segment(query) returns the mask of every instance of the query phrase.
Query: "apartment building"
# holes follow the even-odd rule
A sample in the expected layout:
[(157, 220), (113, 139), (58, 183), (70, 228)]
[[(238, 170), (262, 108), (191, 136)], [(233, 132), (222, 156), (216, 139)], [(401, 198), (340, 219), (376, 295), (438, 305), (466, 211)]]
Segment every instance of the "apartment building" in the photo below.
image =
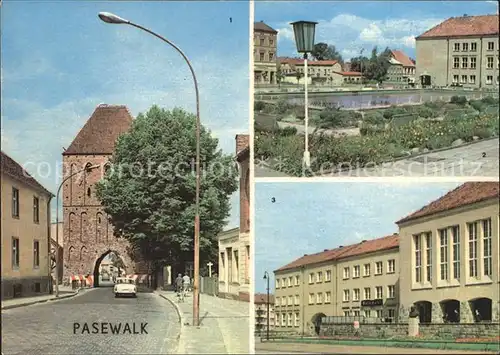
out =
[(400, 63), (403, 68), (401, 76), (403, 82), (410, 83), (415, 83), (416, 66), (412, 59), (407, 55), (403, 52), (399, 50), (391, 50), (391, 57), (399, 63)]
[(265, 23), (261, 21), (254, 23), (254, 84), (276, 84), (277, 82), (276, 74), (277, 70), (277, 38), (278, 32)]
[(250, 160), (249, 135), (244, 134), (240, 134), (235, 136), (236, 144), (236, 158), (239, 166), (240, 220), (240, 226), (226, 231), (220, 234), (218, 238), (219, 266), (219, 295), (223, 297), (237, 299), (246, 301), (250, 301), (250, 276), (251, 274), (250, 245), (250, 174), (249, 170)]
[(400, 285), (401, 315), (407, 315), (411, 305), (419, 310), (421, 322), (440, 323), (444, 321), (466, 323), (482, 320), (499, 322), (500, 316), (499, 211), (499, 182), (468, 182), (397, 222), (400, 230), (400, 250), (401, 254)]
[[(270, 294), (268, 299), (267, 294), (254, 294), (255, 316), (255, 331), (259, 333), (264, 333), (267, 331), (268, 317), (269, 319), (269, 328), (270, 330), (274, 329), (275, 325), (274, 300), (274, 295)], [(268, 310), (268, 303), (269, 305), (269, 313)]]
[(51, 292), (50, 245), (50, 201), (54, 195), (45, 188), (24, 170), (22, 166), (2, 151), (1, 158), (1, 242), (2, 249), (1, 267), (1, 300), (15, 297), (32, 296), (38, 294)]
[(459, 85), (469, 88), (485, 88), (494, 89), (499, 87), (499, 15), (469, 16), (465, 15), (461, 17), (452, 17), (425, 32), (416, 38), (416, 76), (419, 83), (428, 81), (426, 85), (442, 87), (454, 85)]
[(388, 61), (389, 63), (389, 68), (388, 66), (386, 77), (387, 75), (387, 81), (392, 82), (397, 82), (402, 83), (403, 81), (404, 68), (402, 63), (401, 63), (392, 57), (390, 57)]
[(364, 241), (359, 243), (334, 249), (311, 255), (306, 255), (282, 267), (275, 271), (275, 304), (276, 330), (291, 331), (305, 333), (318, 333), (321, 322), (325, 317), (346, 316), (357, 316), (371, 318), (383, 318), (388, 321), (396, 317), (398, 305), (398, 248), (399, 238), (397, 234), (377, 239)]

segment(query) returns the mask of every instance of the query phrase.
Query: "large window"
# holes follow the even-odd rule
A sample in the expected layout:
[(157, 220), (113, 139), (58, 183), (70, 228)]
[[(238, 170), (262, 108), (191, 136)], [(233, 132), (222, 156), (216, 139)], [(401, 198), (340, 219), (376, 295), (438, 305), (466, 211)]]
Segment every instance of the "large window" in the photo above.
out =
[(414, 239), (415, 257), (415, 282), (420, 283), (422, 280), (422, 272), (421, 268), (422, 268), (421, 258), (421, 254), (422, 250), (421, 249), (421, 240), (420, 235), (414, 235)]
[(376, 289), (376, 299), (382, 299), (383, 297), (383, 287), (381, 286), (377, 286)]
[(343, 272), (343, 279), (348, 279), (350, 276), (350, 271), (349, 267), (344, 267)]
[(364, 300), (371, 300), (371, 288), (367, 287), (365, 288), (364, 289)]
[(370, 276), (371, 267), (370, 266), (372, 265), (368, 264), (365, 264), (364, 267), (364, 276)]
[(349, 290), (343, 290), (343, 300), (344, 302), (348, 302), (350, 298), (349, 295)]
[(451, 229), (452, 234), (453, 252), (453, 278), (457, 280), (461, 279), (460, 278), (460, 231), (459, 226), (453, 226)]
[(432, 265), (433, 261), (432, 254), (432, 232), (431, 234), (430, 232), (425, 234), (425, 238), (426, 244), (425, 248), (426, 254), (426, 278), (427, 282), (432, 283)]
[(39, 201), (38, 197), (33, 196), (33, 219), (34, 223), (39, 223)]
[(485, 276), (492, 276), (492, 234), (491, 219), (487, 219), (482, 221), (483, 233), (483, 257), (484, 267), (483, 271)]
[(353, 267), (353, 278), (359, 278), (360, 276), (360, 267), (361, 266), (357, 265)]
[(440, 280), (449, 280), (448, 267), (448, 230), (446, 229), (441, 229), (440, 231), (439, 229), (440, 243)]
[(353, 301), (359, 301), (360, 299), (360, 289), (357, 288), (353, 290)]
[(376, 261), (376, 266), (375, 275), (381, 275), (383, 271), (383, 262), (381, 261), (377, 262)]
[(40, 247), (39, 241), (35, 240), (33, 246), (33, 266), (36, 268), (38, 268), (40, 264), (40, 252), (39, 245)]
[(232, 248), (227, 248), (226, 250), (227, 256), (228, 261), (227, 259), (228, 266), (227, 264), (228, 270), (227, 281), (229, 282), (233, 282), (233, 255)]
[(13, 187), (12, 190), (12, 216), (16, 218), (19, 218), (19, 191), (18, 189)]
[(330, 282), (331, 280), (331, 270), (327, 270), (325, 276), (325, 282)]
[(19, 242), (19, 238), (15, 237), (13, 237), (12, 240), (12, 267), (15, 268), (19, 268), (20, 258)]
[(475, 279), (478, 275), (478, 225), (477, 221), (472, 223), (468, 223), (468, 228), (469, 250), (469, 277), (474, 277)]

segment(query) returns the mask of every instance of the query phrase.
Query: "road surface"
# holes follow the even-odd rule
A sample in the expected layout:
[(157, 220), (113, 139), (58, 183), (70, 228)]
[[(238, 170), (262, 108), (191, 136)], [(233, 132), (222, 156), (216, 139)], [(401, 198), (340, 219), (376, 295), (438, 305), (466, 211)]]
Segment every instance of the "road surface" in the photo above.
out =
[[(176, 311), (168, 301), (152, 293), (139, 293), (137, 298), (115, 298), (111, 287), (102, 287), (85, 291), (80, 295), (60, 301), (54, 301), (2, 311), (2, 351), (3, 355), (23, 354), (171, 354), (177, 351), (180, 326)], [(103, 331), (109, 334), (93, 334), (93, 322), (102, 323), (113, 323), (114, 331), (118, 332), (118, 327), (121, 323), (120, 334), (113, 334), (109, 327)], [(102, 325), (98, 324), (99, 333), (103, 332)], [(89, 326), (88, 333), (85, 323)], [(78, 327), (75, 334), (74, 327)]]

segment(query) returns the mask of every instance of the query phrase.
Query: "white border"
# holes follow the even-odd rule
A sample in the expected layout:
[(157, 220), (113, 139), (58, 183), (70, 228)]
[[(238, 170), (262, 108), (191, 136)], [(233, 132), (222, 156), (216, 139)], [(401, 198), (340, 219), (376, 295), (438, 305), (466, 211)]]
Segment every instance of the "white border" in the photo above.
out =
[(477, 182), (487, 182), (491, 181), (494, 182), (499, 181), (498, 177), (453, 176), (447, 177), (436, 177), (426, 176), (424, 177), (313, 177), (309, 178), (305, 177), (261, 177), (255, 178), (255, 183), (316, 183), (320, 182), (327, 183), (337, 183), (341, 182), (360, 183), (374, 182), (385, 183), (446, 183), (450, 182), (454, 183)]

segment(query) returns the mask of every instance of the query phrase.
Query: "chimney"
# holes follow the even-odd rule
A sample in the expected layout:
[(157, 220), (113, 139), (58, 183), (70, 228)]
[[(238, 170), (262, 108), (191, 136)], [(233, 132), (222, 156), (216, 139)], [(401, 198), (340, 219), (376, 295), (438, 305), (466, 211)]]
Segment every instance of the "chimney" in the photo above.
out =
[(343, 248), (343, 245), (340, 245), (339, 248)]
[(243, 150), (248, 147), (249, 147), (249, 135), (247, 134), (237, 134), (235, 140), (236, 138), (236, 155)]
[(364, 243), (368, 240), (362, 240), (361, 243)]

